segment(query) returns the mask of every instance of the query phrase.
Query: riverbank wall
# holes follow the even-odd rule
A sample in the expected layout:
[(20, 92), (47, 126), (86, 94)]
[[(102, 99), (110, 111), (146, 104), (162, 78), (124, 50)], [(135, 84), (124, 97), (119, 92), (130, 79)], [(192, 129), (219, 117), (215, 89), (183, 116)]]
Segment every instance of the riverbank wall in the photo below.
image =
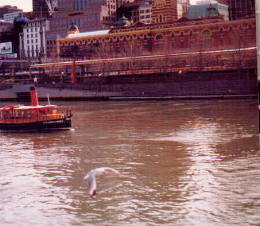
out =
[(14, 101), (25, 100), (29, 98), (29, 88), (33, 85), (37, 86), (40, 100), (47, 99), (47, 95), (53, 100), (107, 100), (138, 99), (142, 100), (147, 99), (183, 99), (206, 98), (228, 98), (251, 97), (257, 97), (257, 76), (255, 68), (245, 70), (215, 71), (186, 72), (134, 75), (108, 76), (106, 77), (89, 77), (74, 84), (57, 82), (53, 83), (25, 84), (24, 85), (18, 84), (10, 85), (6, 88), (2, 87), (0, 90), (0, 100), (5, 101)]

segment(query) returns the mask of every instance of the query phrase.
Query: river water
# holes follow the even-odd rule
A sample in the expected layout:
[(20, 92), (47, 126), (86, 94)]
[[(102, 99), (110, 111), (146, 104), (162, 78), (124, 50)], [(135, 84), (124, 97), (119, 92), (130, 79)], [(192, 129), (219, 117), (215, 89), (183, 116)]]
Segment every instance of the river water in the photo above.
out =
[[(260, 225), (260, 178), (259, 174), (260, 164), (257, 109), (257, 100), (243, 100), (144, 101), (94, 102), (66, 102), (57, 104), (70, 106), (73, 111), (73, 130), (54, 133), (26, 133), (0, 134), (0, 225), (141, 225)], [(121, 176), (101, 176), (97, 178), (97, 196), (93, 199), (88, 196), (86, 183), (82, 178), (91, 169), (103, 166), (113, 167), (121, 172)]]

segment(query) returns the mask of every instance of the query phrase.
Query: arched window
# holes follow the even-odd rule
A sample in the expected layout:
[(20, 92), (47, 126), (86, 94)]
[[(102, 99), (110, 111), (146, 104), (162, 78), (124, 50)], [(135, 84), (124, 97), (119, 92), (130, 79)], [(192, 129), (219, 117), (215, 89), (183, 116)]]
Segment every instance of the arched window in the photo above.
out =
[(202, 33), (203, 35), (208, 36), (212, 33), (208, 30), (204, 30)]
[(163, 22), (163, 16), (161, 15), (158, 17), (160, 18), (159, 21), (160, 23)]
[(159, 34), (154, 37), (156, 38), (154, 39), (159, 40), (163, 39), (163, 38), (162, 34)]

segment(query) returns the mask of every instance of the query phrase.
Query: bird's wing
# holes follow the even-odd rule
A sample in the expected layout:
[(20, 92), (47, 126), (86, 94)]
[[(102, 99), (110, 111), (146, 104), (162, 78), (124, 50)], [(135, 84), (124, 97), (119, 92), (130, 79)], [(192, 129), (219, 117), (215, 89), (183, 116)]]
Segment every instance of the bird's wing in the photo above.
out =
[(84, 178), (84, 180), (89, 180), (90, 177), (94, 176), (94, 177), (98, 175), (107, 174), (120, 174), (119, 171), (116, 170), (112, 168), (108, 167), (99, 167), (101, 168), (97, 168), (92, 170), (88, 172)]
[(105, 167), (104, 169), (104, 173), (108, 174), (112, 173), (116, 174), (120, 174), (119, 171), (118, 171), (114, 169), (109, 167)]
[(97, 175), (108, 174), (120, 174), (119, 171), (116, 170), (112, 168), (108, 167), (99, 167), (101, 168), (97, 168), (90, 171), (88, 173), (84, 178), (88, 183), (88, 192), (91, 197), (93, 197), (96, 193), (97, 184), (96, 183), (96, 177)]

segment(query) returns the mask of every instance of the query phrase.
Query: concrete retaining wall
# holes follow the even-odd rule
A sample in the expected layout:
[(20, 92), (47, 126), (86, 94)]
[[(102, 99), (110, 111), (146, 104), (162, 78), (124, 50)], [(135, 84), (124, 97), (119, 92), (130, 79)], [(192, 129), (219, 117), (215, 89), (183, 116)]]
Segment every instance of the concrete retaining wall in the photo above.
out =
[[(257, 76), (255, 68), (250, 70), (236, 71), (189, 72), (178, 74), (180, 73), (171, 73), (143, 75), (135, 75), (107, 77), (101, 77), (87, 78), (75, 84), (66, 84), (62, 83), (52, 84), (38, 84), (37, 88), (39, 97), (42, 99), (48, 96), (52, 99), (70, 99), (88, 99), (126, 97), (145, 97), (149, 98), (154, 97), (178, 97), (182, 96), (186, 98), (189, 97), (203, 96), (207, 97), (228, 96), (257, 96)], [(0, 89), (0, 100), (16, 100), (19, 93), (28, 93), (32, 84), (22, 85), (15, 84), (12, 88), (4, 89)]]

